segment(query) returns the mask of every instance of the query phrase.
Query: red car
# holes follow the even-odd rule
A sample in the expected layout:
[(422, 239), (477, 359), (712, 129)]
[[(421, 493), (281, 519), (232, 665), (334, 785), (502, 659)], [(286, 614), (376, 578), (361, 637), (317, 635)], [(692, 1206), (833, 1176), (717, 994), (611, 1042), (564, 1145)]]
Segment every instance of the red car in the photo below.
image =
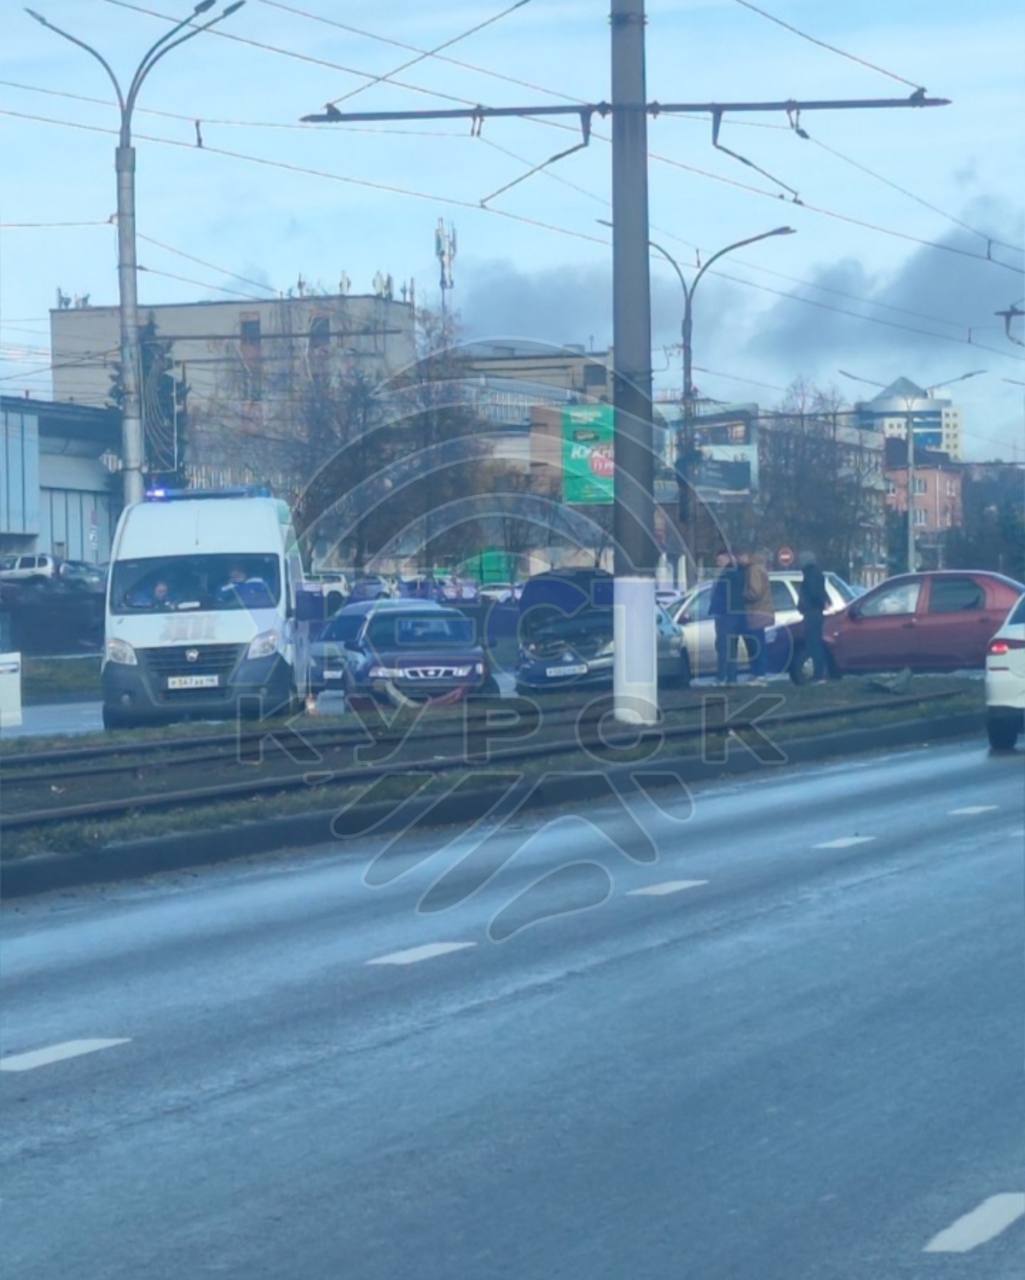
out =
[[(824, 621), (823, 634), (830, 676), (910, 668), (914, 671), (943, 671), (985, 667), (987, 647), (1025, 586), (997, 573), (953, 570), (901, 575), (888, 579)], [(791, 629), (793, 647), (789, 673), (796, 684), (806, 682), (811, 671), (799, 623)]]

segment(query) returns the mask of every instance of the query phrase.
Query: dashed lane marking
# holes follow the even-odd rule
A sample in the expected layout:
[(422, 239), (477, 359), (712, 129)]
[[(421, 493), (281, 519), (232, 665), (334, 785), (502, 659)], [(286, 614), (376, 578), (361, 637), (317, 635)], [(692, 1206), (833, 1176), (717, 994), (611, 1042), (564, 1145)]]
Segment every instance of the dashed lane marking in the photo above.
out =
[(817, 849), (842, 849), (870, 842), (877, 838), (874, 836), (848, 836), (838, 838), (833, 840), (817, 844), (813, 847)]
[(131, 1042), (127, 1037), (114, 1039), (83, 1039), (67, 1041), (51, 1046), (23, 1053), (6, 1056), (0, 1060), (0, 1071), (20, 1072), (34, 1069), (60, 1061), (88, 1054)]
[(922, 1251), (936, 1253), (966, 1253), (986, 1243), (999, 1235), (1025, 1215), (1025, 1193), (1003, 1193), (991, 1196), (931, 1239)]
[(677, 893), (689, 889), (705, 885), (709, 882), (705, 880), (672, 880), (629, 890), (626, 896), (663, 896)]
[(948, 812), (948, 816), (973, 816), (988, 812), (996, 811), (1000, 806), (991, 804), (989, 805), (983, 805), (967, 806), (953, 809)]
[(442, 942), (432, 943), (390, 953), (367, 961), (367, 965), (406, 965), (413, 964), (453, 952), (473, 947), (478, 945), (470, 940), (461, 942)]

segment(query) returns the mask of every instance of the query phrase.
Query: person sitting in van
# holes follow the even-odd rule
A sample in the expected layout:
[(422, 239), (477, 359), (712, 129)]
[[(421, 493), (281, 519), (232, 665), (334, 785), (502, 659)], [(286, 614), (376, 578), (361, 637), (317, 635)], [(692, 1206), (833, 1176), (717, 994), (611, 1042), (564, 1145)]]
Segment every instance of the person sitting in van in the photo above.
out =
[(166, 579), (162, 577), (157, 577), (130, 591), (126, 600), (129, 607), (135, 609), (171, 610), (175, 607), (170, 587)]
[(262, 577), (250, 575), (243, 564), (235, 563), (230, 567), (227, 579), (218, 590), (217, 597), (220, 603), (237, 604), (241, 607), (265, 607), (272, 604), (271, 593), (267, 583)]

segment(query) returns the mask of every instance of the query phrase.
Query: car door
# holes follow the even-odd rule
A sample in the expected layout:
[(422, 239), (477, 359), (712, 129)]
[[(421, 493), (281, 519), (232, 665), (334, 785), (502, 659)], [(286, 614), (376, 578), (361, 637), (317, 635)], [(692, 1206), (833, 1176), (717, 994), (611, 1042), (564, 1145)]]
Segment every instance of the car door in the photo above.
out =
[(712, 583), (705, 583), (690, 596), (675, 614), (675, 621), (681, 627), (693, 676), (714, 674), (717, 667), (714, 620), (709, 617)]
[(918, 665), (937, 670), (950, 670), (964, 667), (979, 668), (984, 667), (987, 644), (992, 635), (999, 628), (1000, 620), (987, 606), (987, 596), (982, 582), (970, 575), (944, 574), (928, 580), (924, 608), (917, 620)]
[(656, 603), (657, 668), (660, 673), (671, 671), (679, 650), (673, 642), (679, 637), (679, 629), (665, 609), (660, 604)]
[(826, 633), (839, 671), (884, 671), (916, 665), (918, 646), (918, 611), (922, 603), (922, 580), (916, 576), (881, 585), (868, 593), (842, 614), (829, 621)]

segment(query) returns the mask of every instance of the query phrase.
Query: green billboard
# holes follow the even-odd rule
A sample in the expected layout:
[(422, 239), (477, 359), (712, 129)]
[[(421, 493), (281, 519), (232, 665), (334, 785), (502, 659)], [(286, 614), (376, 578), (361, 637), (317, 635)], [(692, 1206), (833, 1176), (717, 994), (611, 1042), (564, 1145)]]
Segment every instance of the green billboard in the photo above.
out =
[(567, 406), (563, 412), (563, 498), (568, 504), (611, 504), (613, 500), (614, 472), (614, 410), (610, 404)]

